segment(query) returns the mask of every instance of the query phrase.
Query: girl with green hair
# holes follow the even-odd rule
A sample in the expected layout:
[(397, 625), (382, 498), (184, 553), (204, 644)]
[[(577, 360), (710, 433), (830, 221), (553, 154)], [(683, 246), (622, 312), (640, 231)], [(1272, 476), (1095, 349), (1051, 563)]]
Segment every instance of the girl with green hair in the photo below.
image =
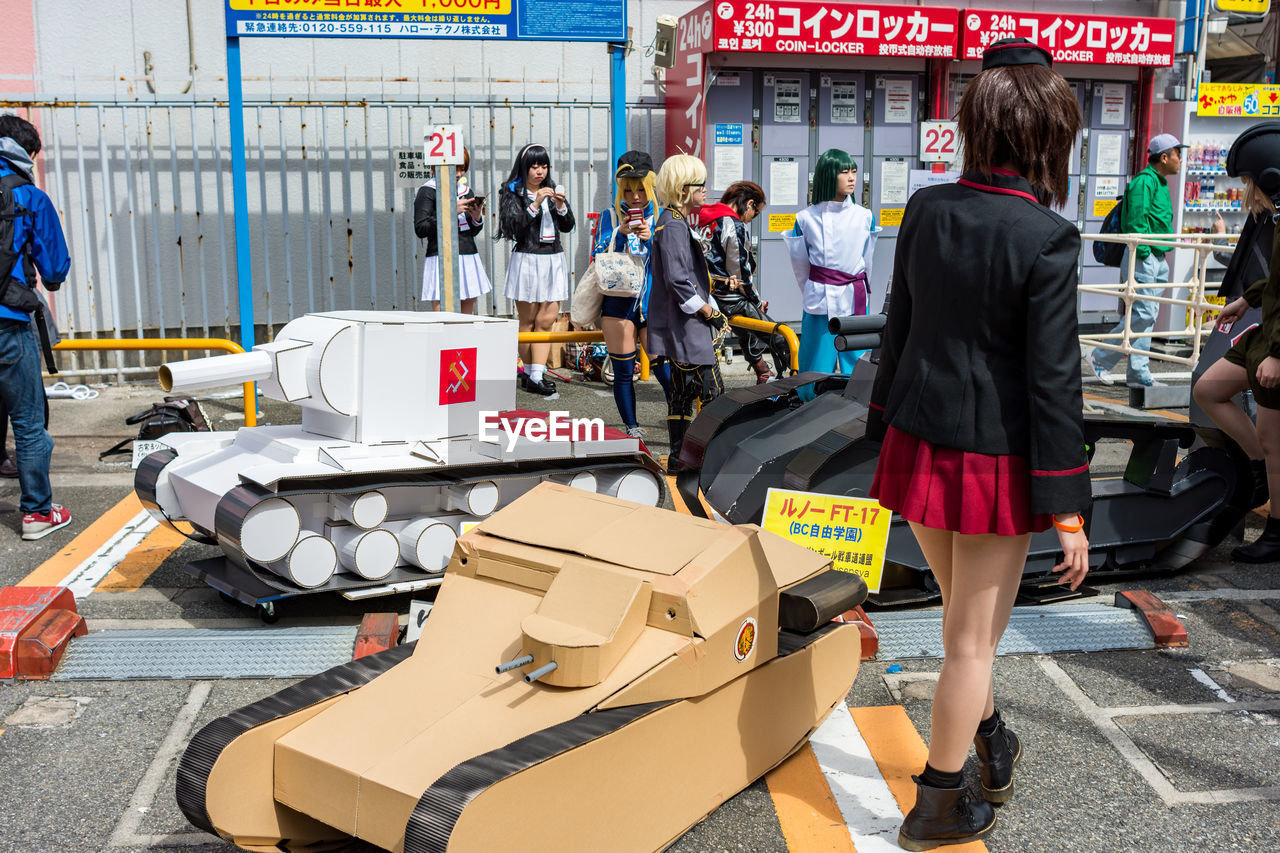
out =
[(828, 318), (867, 314), (869, 301), (869, 278), (875, 238), (871, 213), (852, 199), (857, 189), (857, 165), (848, 153), (839, 149), (830, 149), (821, 155), (815, 169), (811, 205), (798, 214), (793, 234), (785, 237), (797, 282), (803, 293), (803, 311), (799, 360), (800, 371), (849, 374), (861, 352), (836, 352), (834, 336), (828, 330)]

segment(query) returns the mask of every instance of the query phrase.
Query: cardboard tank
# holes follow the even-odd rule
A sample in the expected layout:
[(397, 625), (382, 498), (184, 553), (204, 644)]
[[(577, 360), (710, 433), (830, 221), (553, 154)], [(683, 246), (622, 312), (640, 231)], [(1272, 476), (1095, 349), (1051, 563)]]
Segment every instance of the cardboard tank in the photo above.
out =
[[(677, 490), (692, 513), (703, 513), (699, 495), (720, 517), (732, 523), (760, 523), (770, 487), (866, 498), (873, 479), (881, 443), (865, 438), (865, 424), (877, 364), (864, 355), (849, 378), (809, 372), (757, 386), (729, 390), (704, 407), (690, 425), (683, 443)], [(1158, 416), (1132, 416), (1107, 412), (1085, 414), (1084, 425), (1090, 459), (1100, 439), (1130, 442), (1131, 450), (1123, 475), (1094, 478), (1092, 506), (1085, 515), (1090, 544), (1090, 578), (1101, 579), (1179, 570), (1221, 542), (1238, 525), (1250, 507), (1247, 459), (1211, 425), (1181, 423)], [(877, 605), (916, 604), (940, 599), (940, 593), (908, 523), (895, 515), (887, 544), (881, 589), (870, 598)], [(1060, 586), (1052, 569), (1059, 559), (1060, 546), (1054, 530), (1033, 534), (1023, 576), (1020, 603), (1043, 603), (1077, 595)], [(833, 319), (837, 347), (852, 351), (877, 349), (885, 315)], [(1220, 335), (1207, 348), (1196, 371), (1201, 372), (1227, 348)], [(1197, 432), (1213, 446), (1196, 447)]]
[(159, 378), (166, 391), (189, 392), (255, 380), (266, 397), (296, 404), (303, 410), (301, 424), (247, 427), (231, 432), (171, 433), (160, 440), (168, 448), (148, 455), (136, 471), (135, 489), (152, 516), (193, 538), (221, 546), (234, 577), (213, 568), (207, 582), (250, 603), (278, 594), (410, 580), (443, 570), (464, 527), (483, 518), (545, 480), (655, 506), (662, 499), (662, 471), (639, 441), (598, 422), (573, 428), (567, 418), (547, 420), (543, 414), (514, 412), (517, 333), (514, 321), (445, 313), (347, 311), (306, 315), (285, 325), (274, 340), (248, 352), (165, 364)]
[[(419, 640), (337, 667), (209, 723), (190, 741), (177, 772), (177, 801), (191, 823), (250, 851), (326, 849), (354, 838), (394, 851), (657, 851), (795, 751), (846, 695), (858, 670), (862, 643), (858, 625), (830, 620), (862, 602), (867, 589), (859, 576), (833, 570), (828, 559), (751, 525), (731, 526), (546, 483), (461, 536)], [(547, 518), (576, 519), (574, 524), (547, 524)]]

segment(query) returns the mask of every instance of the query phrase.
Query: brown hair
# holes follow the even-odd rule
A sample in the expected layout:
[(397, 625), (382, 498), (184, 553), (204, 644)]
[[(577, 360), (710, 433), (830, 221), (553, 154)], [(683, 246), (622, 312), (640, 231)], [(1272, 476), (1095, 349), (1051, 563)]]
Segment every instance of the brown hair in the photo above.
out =
[(1069, 187), (1069, 166), (1072, 146), (1083, 125), (1079, 104), (1069, 85), (1059, 74), (1041, 65), (1018, 65), (992, 68), (981, 72), (969, 82), (960, 104), (957, 117), (964, 144), (964, 167), (966, 171), (977, 170), (989, 177), (991, 168), (1010, 164), (1030, 182), (1036, 195), (1047, 205), (1056, 206), (1065, 202)]
[(766, 206), (766, 197), (763, 188), (755, 182), (747, 181), (739, 181), (729, 185), (722, 195), (720, 202), (733, 208), (740, 216), (744, 211), (747, 202), (754, 202), (758, 213)]

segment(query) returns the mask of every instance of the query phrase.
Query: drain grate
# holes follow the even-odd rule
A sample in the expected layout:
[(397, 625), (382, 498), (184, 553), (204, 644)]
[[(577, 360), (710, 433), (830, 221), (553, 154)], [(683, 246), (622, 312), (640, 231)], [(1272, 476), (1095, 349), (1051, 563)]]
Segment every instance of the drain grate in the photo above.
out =
[[(999, 655), (1034, 654), (1156, 648), (1156, 644), (1145, 621), (1137, 611), (1107, 606), (1083, 605), (1044, 605), (1015, 609), (997, 651)], [(878, 612), (870, 615), (880, 638), (877, 659), (943, 658), (941, 610), (924, 612)]]
[(353, 626), (285, 628), (133, 630), (103, 631), (73, 640), (52, 680), (64, 681), (170, 679), (178, 680), (306, 677), (350, 661), (358, 628)]

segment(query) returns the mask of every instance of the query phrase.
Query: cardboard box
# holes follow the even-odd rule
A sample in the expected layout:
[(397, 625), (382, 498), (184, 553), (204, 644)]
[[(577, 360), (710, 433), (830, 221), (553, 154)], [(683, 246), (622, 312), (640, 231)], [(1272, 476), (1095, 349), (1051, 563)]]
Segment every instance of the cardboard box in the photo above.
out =
[[(433, 832), (451, 832), (448, 851), (511, 849), (514, 827), (522, 850), (657, 850), (796, 749), (846, 693), (857, 671), (861, 641), (856, 625), (839, 625), (810, 634), (791, 654), (779, 656), (778, 591), (829, 569), (823, 557), (751, 526), (732, 527), (545, 483), (460, 537), (437, 600), (412, 656), (376, 679), (279, 730), (272, 752), (272, 807), (296, 825), (295, 815), (390, 850), (406, 849), (406, 825), (433, 784), (454, 792), (458, 781), (506, 767), (467, 799), (441, 793), (445, 800), (462, 803), (460, 814), (431, 814)], [(229, 749), (218, 762), (220, 783), (268, 771), (257, 751)], [(230, 809), (211, 818), (226, 837), (246, 836)], [(521, 675), (552, 659), (558, 669), (529, 684)], [(494, 668), (528, 653), (534, 662), (500, 674)], [(615, 722), (585, 738), (574, 733), (594, 720)], [(259, 807), (251, 809), (257, 829), (270, 822)], [(551, 518), (574, 518), (574, 524), (547, 524)], [(262, 791), (260, 780), (245, 789)]]

